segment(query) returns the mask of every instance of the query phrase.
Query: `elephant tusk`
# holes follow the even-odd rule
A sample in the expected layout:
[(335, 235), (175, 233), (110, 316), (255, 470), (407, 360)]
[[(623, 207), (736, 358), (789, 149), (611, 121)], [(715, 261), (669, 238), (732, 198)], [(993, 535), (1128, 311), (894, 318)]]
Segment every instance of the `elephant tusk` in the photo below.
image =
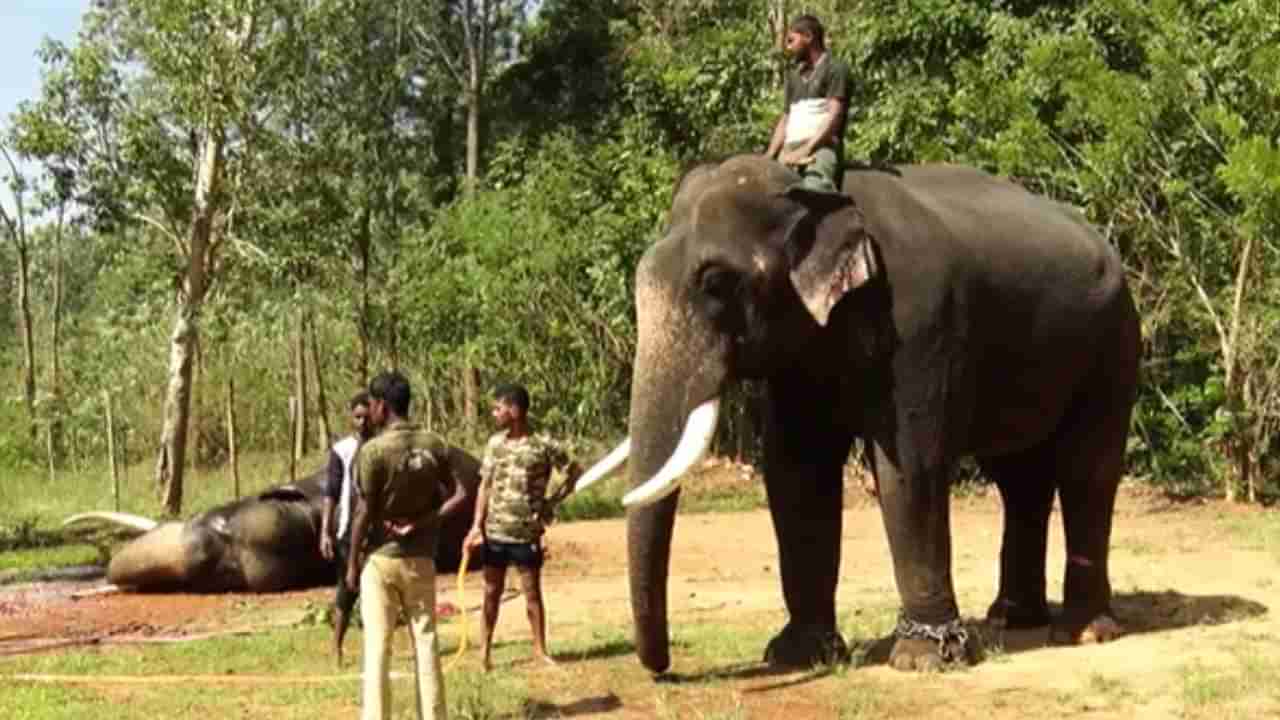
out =
[(148, 532), (159, 526), (156, 521), (145, 517), (123, 513), (102, 511), (96, 511), (74, 515), (63, 521), (62, 526), (66, 527), (73, 524), (93, 520), (100, 520), (114, 523), (126, 527), (138, 530), (142, 532)]
[(676, 448), (663, 466), (654, 477), (627, 493), (623, 499), (623, 506), (637, 507), (657, 502), (679, 488), (679, 480), (692, 466), (704, 457), (710, 446), (718, 420), (720, 399), (716, 397), (703, 403), (689, 414), (684, 431)]
[(608, 475), (618, 468), (629, 456), (631, 442), (629, 436), (605, 457), (580, 476), (575, 486), (575, 492), (582, 490)]

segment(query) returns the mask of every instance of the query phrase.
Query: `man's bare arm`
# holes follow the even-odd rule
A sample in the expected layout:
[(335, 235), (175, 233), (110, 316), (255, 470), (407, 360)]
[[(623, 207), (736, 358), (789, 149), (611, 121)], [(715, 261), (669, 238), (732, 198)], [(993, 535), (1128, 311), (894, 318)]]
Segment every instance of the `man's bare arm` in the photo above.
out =
[(357, 501), (351, 521), (351, 546), (346, 573), (346, 581), (349, 588), (359, 588), (359, 578), (363, 563), (363, 546), (369, 525), (369, 515), (368, 504), (362, 501)]
[(776, 158), (783, 148), (785, 141), (785, 130), (789, 113), (783, 113), (776, 125), (770, 143), (765, 155), (771, 158)]
[(319, 548), (322, 556), (327, 560), (332, 560), (334, 556), (334, 545), (333, 518), (335, 506), (334, 500), (326, 495), (322, 504), (321, 527), (319, 541)]

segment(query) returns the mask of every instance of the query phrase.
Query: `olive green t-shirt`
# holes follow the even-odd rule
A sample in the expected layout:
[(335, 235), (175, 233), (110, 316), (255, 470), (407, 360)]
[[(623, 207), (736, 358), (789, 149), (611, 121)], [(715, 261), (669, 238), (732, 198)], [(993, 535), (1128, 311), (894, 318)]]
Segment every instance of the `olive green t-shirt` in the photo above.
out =
[(356, 468), (358, 488), (369, 512), (368, 546), (373, 553), (396, 557), (434, 556), (440, 522), (439, 513), (450, 478), (448, 446), (441, 438), (422, 429), (419, 425), (405, 421), (397, 421), (387, 426), (379, 435), (365, 443), (358, 452)]

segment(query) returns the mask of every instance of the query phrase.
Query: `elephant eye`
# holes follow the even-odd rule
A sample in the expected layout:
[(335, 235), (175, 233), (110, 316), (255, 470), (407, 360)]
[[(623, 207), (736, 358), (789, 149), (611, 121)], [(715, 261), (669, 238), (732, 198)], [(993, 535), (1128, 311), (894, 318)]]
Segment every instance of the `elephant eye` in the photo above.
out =
[(723, 268), (715, 266), (710, 266), (703, 270), (700, 277), (700, 285), (703, 292), (710, 297), (721, 302), (728, 302), (738, 291), (738, 278), (735, 274)]

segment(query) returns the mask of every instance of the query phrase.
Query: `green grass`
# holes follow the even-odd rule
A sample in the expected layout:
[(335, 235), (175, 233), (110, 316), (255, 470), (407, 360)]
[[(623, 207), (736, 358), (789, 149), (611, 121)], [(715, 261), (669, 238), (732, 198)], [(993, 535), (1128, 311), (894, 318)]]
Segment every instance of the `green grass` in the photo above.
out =
[[(251, 635), (227, 636), (171, 645), (130, 645), (13, 657), (0, 663), (0, 718), (108, 718), (166, 717), (185, 718), (260, 716), (313, 720), (319, 717), (355, 716), (359, 702), (359, 630), (347, 638), (351, 659), (341, 671), (332, 664), (329, 627), (300, 625), (263, 631)], [(521, 674), (501, 673), (483, 676), (477, 672), (474, 649), (460, 666), (447, 674), (446, 693), (452, 718), (523, 717), (522, 710), (530, 701)], [(414, 692), (410, 678), (393, 678), (393, 705), (396, 717), (411, 717)], [(404, 630), (396, 634), (392, 671), (411, 674), (413, 665)], [(12, 678), (17, 675), (78, 676), (95, 685), (52, 684)], [(440, 652), (447, 663), (457, 648), (456, 628), (447, 622), (441, 626)], [(527, 643), (499, 647), (495, 655), (500, 662), (529, 654)], [(154, 684), (119, 682), (119, 677), (157, 680)], [(246, 676), (258, 676), (271, 682), (251, 683)], [(190, 680), (173, 681), (169, 676), (197, 676)], [(128, 696), (128, 703), (119, 703), (121, 694)]]
[(1280, 514), (1273, 510), (1226, 514), (1217, 520), (1226, 529), (1234, 544), (1241, 549), (1252, 550), (1270, 551), (1274, 557), (1280, 560)]
[(51, 547), (40, 547), (8, 551), (0, 554), (0, 584), (26, 581), (47, 569), (91, 565), (101, 563), (100, 552), (92, 546), (67, 544)]
[(1240, 644), (1233, 652), (1236, 663), (1234, 667), (1210, 667), (1198, 662), (1183, 669), (1180, 693), (1180, 699), (1190, 715), (1197, 717), (1247, 717), (1251, 711), (1248, 703), (1265, 702), (1280, 703), (1280, 686), (1275, 681), (1280, 675), (1280, 661), (1271, 653), (1271, 643)]
[[(43, 538), (61, 534), (60, 523), (68, 516), (87, 511), (116, 509), (110, 477), (104, 468), (91, 467), (75, 471), (61, 471), (53, 482), (49, 480), (47, 473), (10, 471), (0, 486), (0, 549), (7, 549), (2, 543), (16, 534), (15, 528), (25, 527), (26, 546)], [(184, 477), (183, 517), (187, 517), (207, 508), (233, 500), (236, 495), (226, 467), (188, 469)], [(150, 462), (141, 462), (123, 469), (120, 486), (119, 511), (159, 519), (163, 513), (155, 488)], [(288, 480), (288, 459), (284, 455), (261, 453), (241, 457), (241, 497)], [(324, 453), (316, 452), (298, 464), (298, 476), (302, 477), (324, 466)]]

